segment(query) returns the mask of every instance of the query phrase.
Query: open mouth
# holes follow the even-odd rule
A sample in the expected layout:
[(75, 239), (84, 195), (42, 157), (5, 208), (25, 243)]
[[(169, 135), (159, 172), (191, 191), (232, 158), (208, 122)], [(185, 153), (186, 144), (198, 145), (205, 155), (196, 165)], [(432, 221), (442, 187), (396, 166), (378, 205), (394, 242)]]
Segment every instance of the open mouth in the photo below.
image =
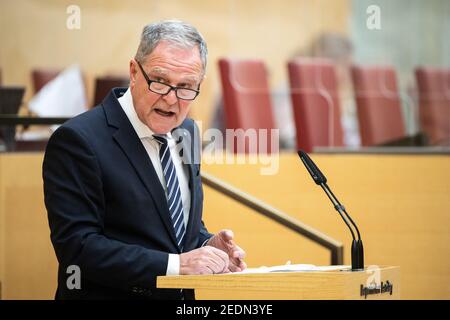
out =
[(160, 109), (155, 109), (155, 112), (162, 116), (167, 117), (171, 117), (175, 115), (175, 113), (170, 111), (168, 112), (164, 111)]

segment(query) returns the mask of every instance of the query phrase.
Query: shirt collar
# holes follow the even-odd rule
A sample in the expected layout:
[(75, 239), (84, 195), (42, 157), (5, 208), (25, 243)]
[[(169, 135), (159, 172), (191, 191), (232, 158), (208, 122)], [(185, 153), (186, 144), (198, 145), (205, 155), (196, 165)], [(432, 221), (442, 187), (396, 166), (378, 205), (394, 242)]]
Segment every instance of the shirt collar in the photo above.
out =
[[(134, 107), (133, 101), (130, 88), (129, 87), (122, 97), (118, 98), (119, 103), (127, 116), (139, 138), (141, 139), (145, 138), (149, 138), (154, 139), (153, 135), (155, 134), (149, 127), (140, 120), (138, 116)], [(170, 140), (173, 140), (171, 133), (172, 132), (168, 132), (166, 137)]]

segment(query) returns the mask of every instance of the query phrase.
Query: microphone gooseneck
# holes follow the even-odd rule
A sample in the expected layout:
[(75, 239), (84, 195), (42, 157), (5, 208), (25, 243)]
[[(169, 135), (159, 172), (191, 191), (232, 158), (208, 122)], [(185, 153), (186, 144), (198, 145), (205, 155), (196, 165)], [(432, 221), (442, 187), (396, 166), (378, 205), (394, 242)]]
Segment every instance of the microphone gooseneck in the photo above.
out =
[[(338, 212), (341, 217), (342, 218), (349, 229), (351, 233), (353, 240), (355, 240), (355, 234), (348, 220), (348, 216), (345, 213), (342, 205), (338, 204), (338, 202), (329, 188), (326, 184), (322, 184), (320, 185), (327, 195), (330, 200), (334, 205), (334, 207)], [(359, 232), (358, 234), (358, 239), (359, 237)], [(354, 225), (353, 222), (352, 225)]]
[[(299, 149), (298, 154), (303, 163), (317, 185), (320, 185), (347, 226), (351, 232), (352, 238), (351, 256), (352, 264), (352, 271), (364, 270), (364, 260), (363, 245), (359, 230), (356, 225), (356, 224), (347, 212), (344, 206), (339, 201), (328, 186), (326, 177), (315, 164), (305, 151)], [(356, 230), (357, 240), (355, 235), (353, 228)]]

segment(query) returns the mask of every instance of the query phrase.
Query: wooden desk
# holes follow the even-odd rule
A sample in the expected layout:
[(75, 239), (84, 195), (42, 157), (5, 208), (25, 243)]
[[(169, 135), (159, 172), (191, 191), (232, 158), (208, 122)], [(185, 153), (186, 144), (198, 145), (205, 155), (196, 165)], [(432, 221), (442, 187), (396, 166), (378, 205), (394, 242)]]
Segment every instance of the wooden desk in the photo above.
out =
[(367, 271), (354, 272), (348, 271), (334, 271), (280, 272), (248, 274), (228, 274), (184, 276), (168, 276), (158, 277), (156, 285), (160, 288), (180, 288), (195, 289), (196, 299), (200, 300), (219, 299), (247, 300), (258, 299), (282, 299), (287, 300), (310, 299), (336, 299), (343, 300), (350, 299), (354, 300), (375, 299), (400, 299), (400, 267), (385, 266), (378, 269), (371, 269)]

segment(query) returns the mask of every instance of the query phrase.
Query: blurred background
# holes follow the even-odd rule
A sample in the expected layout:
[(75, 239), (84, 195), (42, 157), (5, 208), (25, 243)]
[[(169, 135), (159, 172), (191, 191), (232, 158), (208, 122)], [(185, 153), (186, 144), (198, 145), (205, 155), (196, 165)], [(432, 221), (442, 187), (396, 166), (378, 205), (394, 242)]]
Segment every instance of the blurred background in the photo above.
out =
[[(331, 179), (364, 233), (368, 264), (401, 266), (402, 298), (450, 299), (450, 210), (450, 0), (246, 0), (184, 1), (118, 0), (98, 1), (76, 0), (1, 0), (0, 8), (0, 84), (8, 95), (8, 88), (25, 88), (23, 98), (18, 92), (18, 111), (1, 110), (0, 139), (3, 146), (0, 153), (0, 295), (5, 299), (52, 299), (56, 282), (56, 261), (51, 245), (42, 194), (41, 164), (46, 141), (54, 128), (13, 121), (8, 117), (17, 113), (23, 117), (71, 117), (94, 106), (115, 86), (127, 86), (129, 62), (136, 52), (143, 26), (154, 21), (174, 18), (192, 23), (205, 37), (209, 51), (206, 80), (202, 83), (200, 96), (192, 103), (191, 116), (202, 123), (202, 128), (280, 129), (280, 147), (279, 172), (273, 176), (261, 176), (258, 166), (205, 164), (204, 170), (232, 184), (342, 242), (345, 248), (345, 263), (349, 263), (349, 235), (322, 193), (314, 187), (294, 152), (299, 148), (316, 153), (314, 158)], [(327, 251), (313, 243), (211, 190), (205, 188), (205, 220), (211, 231), (231, 227), (247, 252), (249, 266), (282, 264), (288, 261), (323, 265), (331, 263)], [(236, 83), (246, 86), (252, 99), (240, 100), (243, 92), (236, 92)], [(10, 98), (0, 98), (0, 107)], [(19, 143), (36, 139), (34, 144)]]
[[(450, 63), (450, 2), (443, 0), (422, 1), (418, 0), (335, 0), (331, 1), (321, 0), (246, 1), (222, 0), (212, 2), (196, 0), (187, 2), (174, 0), (164, 1), (84, 1), (20, 0), (0, 2), (0, 30), (2, 38), (0, 49), (0, 62), (2, 85), (26, 86), (23, 108), (36, 92), (32, 82), (32, 70), (61, 71), (75, 64), (81, 69), (86, 91), (86, 107), (93, 107), (96, 78), (111, 75), (128, 76), (128, 61), (134, 56), (144, 24), (163, 19), (174, 18), (190, 22), (202, 32), (209, 46), (209, 62), (206, 79), (202, 85), (202, 92), (192, 108), (192, 117), (203, 122), (204, 129), (214, 124), (214, 113), (221, 95), (221, 88), (217, 60), (221, 57), (245, 59), (261, 59), (267, 67), (269, 84), (276, 101), (274, 110), (281, 110), (288, 115), (274, 116), (280, 121), (287, 118), (291, 131), (295, 123), (288, 117), (291, 113), (289, 98), (287, 61), (296, 56), (320, 56), (332, 59), (343, 71), (339, 71), (341, 98), (347, 102), (341, 105), (345, 117), (357, 117), (352, 103), (353, 93), (348, 88), (351, 81), (345, 71), (352, 63), (367, 65), (390, 65), (396, 70), (406, 132), (412, 134), (419, 130), (415, 69), (420, 66), (448, 67)], [(347, 141), (352, 145), (358, 144), (358, 140), (350, 137)], [(288, 138), (295, 139), (292, 133), (285, 133)], [(287, 146), (293, 146), (293, 141), (287, 141)], [(79, 14), (78, 21), (73, 14)]]

